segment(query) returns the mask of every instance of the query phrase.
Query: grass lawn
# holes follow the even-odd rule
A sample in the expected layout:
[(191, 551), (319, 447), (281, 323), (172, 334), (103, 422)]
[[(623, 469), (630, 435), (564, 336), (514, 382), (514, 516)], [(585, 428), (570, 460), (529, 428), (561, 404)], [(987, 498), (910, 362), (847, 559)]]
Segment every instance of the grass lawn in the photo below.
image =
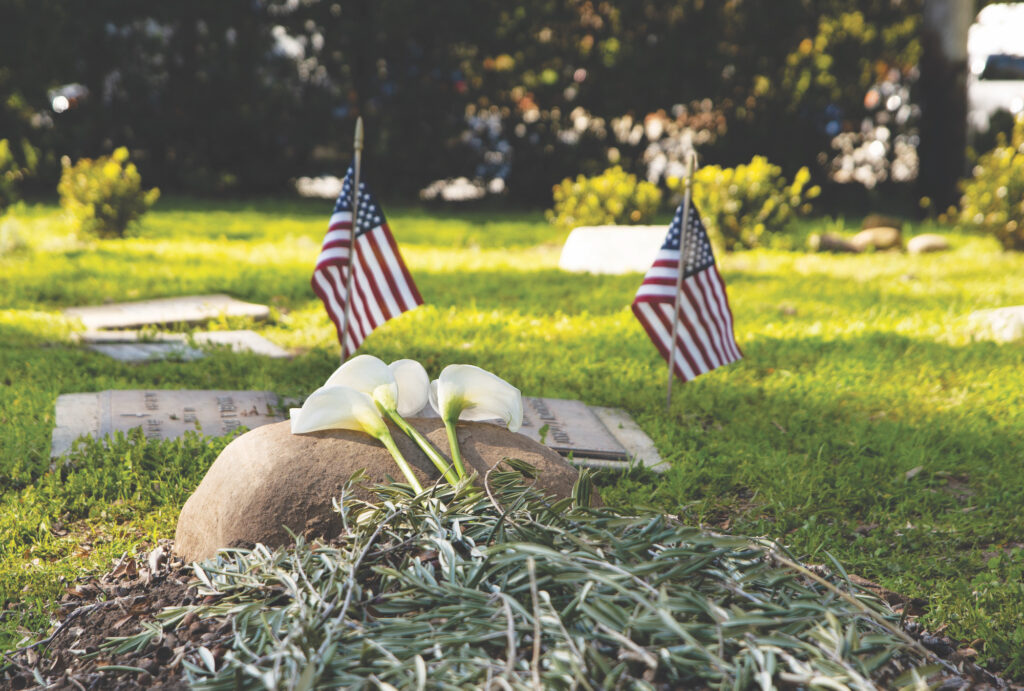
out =
[[(628, 308), (641, 277), (563, 274), (556, 266), (564, 234), (545, 223), (540, 213), (429, 212), (388, 207), (389, 221), (427, 304), (376, 331), (362, 348), (385, 359), (418, 358), (434, 376), (449, 362), (471, 362), (498, 373), (530, 395), (575, 398), (591, 404), (626, 408), (653, 439), (673, 470), (661, 476), (640, 472), (601, 478), (604, 500), (620, 507), (649, 507), (720, 529), (778, 538), (811, 563), (838, 559), (848, 570), (905, 595), (929, 599), (925, 624), (968, 642), (992, 668), (1024, 681), (1024, 347), (973, 339), (965, 316), (976, 309), (1024, 304), (1024, 256), (1001, 253), (995, 241), (935, 226), (910, 230), (946, 233), (955, 251), (921, 257), (896, 254), (829, 256), (765, 249), (719, 257), (745, 360), (674, 388), (672, 411), (664, 411), (665, 366)], [(45, 626), (53, 602), (74, 579), (101, 572), (124, 552), (173, 534), (177, 511), (226, 441), (197, 438), (151, 444), (81, 445), (71, 465), (50, 473), (48, 452), (57, 395), (122, 388), (266, 389), (297, 397), (317, 388), (338, 363), (333, 328), (308, 285), (331, 203), (321, 201), (201, 202), (165, 198), (128, 239), (81, 243), (68, 236), (55, 205), (24, 206), (5, 219), (0, 239), (19, 236), (27, 246), (0, 260), (0, 650)], [(77, 346), (71, 337), (77, 327), (59, 314), (65, 306), (219, 291), (274, 307), (269, 323), (221, 322), (220, 328), (248, 326), (301, 355), (288, 362), (220, 351), (194, 363), (123, 364)], [(804, 234), (838, 222), (826, 220), (796, 229)]]

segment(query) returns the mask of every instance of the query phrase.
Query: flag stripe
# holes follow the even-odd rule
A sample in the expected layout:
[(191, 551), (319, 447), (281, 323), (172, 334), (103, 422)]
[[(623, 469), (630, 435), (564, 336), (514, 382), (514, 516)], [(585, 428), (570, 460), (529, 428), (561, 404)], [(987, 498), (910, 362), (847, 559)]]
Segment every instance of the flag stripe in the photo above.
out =
[(707, 296), (701, 288), (698, 275), (686, 280), (683, 285), (684, 292), (691, 296), (691, 300), (695, 314), (695, 319), (699, 322), (702, 333), (702, 337), (714, 362), (712, 368), (718, 367), (725, 363), (725, 358), (719, 346), (718, 340), (719, 334), (713, 318)]
[(723, 335), (729, 347), (731, 361), (739, 360), (741, 356), (735, 342), (731, 337), (733, 327), (729, 305), (724, 292), (724, 284), (715, 269), (714, 275), (709, 274), (706, 278), (710, 290), (714, 297), (714, 304), (716, 308), (714, 312), (719, 333)]

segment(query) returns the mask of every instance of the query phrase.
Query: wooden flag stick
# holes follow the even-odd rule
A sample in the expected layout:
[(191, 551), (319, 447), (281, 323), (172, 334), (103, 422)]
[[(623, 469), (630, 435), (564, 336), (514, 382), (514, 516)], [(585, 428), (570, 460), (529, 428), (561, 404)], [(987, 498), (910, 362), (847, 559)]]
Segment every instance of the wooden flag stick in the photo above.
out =
[(356, 262), (357, 246), (356, 242), (361, 162), (364, 139), (363, 122), (360, 115), (356, 120), (354, 139), (354, 146), (353, 181), (351, 211), (351, 235), (349, 251), (348, 273), (346, 279), (345, 305), (342, 328), (341, 363), (345, 362), (349, 354), (347, 352), (348, 328), (351, 317), (354, 271)]
[(697, 156), (695, 151), (691, 150), (687, 158), (687, 168), (683, 206), (682, 227), (680, 233), (679, 262), (674, 298), (672, 319), (671, 340), (669, 349), (666, 406), (666, 412), (670, 411), (673, 380), (674, 380), (674, 366), (676, 355), (676, 341), (678, 330), (680, 298), (686, 262), (685, 251), (685, 239), (688, 226), (691, 206), (692, 180), (696, 165)]

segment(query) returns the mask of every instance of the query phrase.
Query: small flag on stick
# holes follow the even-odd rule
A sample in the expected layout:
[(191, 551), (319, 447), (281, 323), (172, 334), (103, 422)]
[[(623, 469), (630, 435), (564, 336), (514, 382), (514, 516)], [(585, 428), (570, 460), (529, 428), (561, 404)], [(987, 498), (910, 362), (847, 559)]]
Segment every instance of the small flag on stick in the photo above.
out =
[[(738, 360), (743, 357), (733, 335), (733, 322), (723, 280), (717, 270), (710, 242), (695, 206), (690, 202), (690, 214), (685, 214), (685, 201), (676, 211), (665, 240), (652, 266), (647, 272), (632, 304), (633, 312), (676, 375), (683, 381), (688, 381), (703, 373)], [(683, 264), (682, 280), (679, 280), (680, 260)], [(672, 317), (677, 305), (676, 320)], [(684, 215), (688, 216), (684, 229)]]
[[(333, 211), (311, 282), (314, 292), (319, 296), (336, 327), (339, 341), (342, 347), (342, 360), (353, 353), (373, 330), (390, 319), (424, 303), (400, 255), (397, 244), (380, 208), (364, 183), (360, 182), (356, 201), (355, 240), (352, 244), (353, 219), (352, 214), (354, 169), (349, 168)], [(349, 268), (354, 271), (351, 282), (347, 283)], [(351, 285), (351, 302), (349, 297), (347, 285)], [(350, 310), (346, 325), (345, 310)]]

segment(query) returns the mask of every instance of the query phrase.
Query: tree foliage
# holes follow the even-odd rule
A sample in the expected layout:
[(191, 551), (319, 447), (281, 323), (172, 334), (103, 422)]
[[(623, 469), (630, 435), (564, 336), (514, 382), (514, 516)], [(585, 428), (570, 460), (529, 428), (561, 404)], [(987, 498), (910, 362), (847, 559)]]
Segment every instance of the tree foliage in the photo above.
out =
[[(6, 0), (8, 20), (0, 31), (0, 131), (42, 147), (47, 174), (55, 179), (60, 156), (96, 156), (127, 145), (148, 180), (165, 187), (207, 192), (271, 189), (299, 174), (338, 173), (348, 160), (353, 120), (358, 113), (367, 119), (368, 168), (399, 192), (413, 190), (438, 177), (461, 175), (498, 176), (516, 197), (548, 201), (552, 184), (569, 175), (597, 174), (613, 163), (654, 178), (670, 174), (680, 141), (698, 147), (706, 161), (732, 166), (760, 152), (792, 172), (827, 151), (835, 129), (856, 130), (867, 111), (864, 92), (881, 79), (911, 79), (920, 49), (916, 35), (922, 0), (779, 0), (771, 3), (695, 0), (525, 0), (521, 2), (423, 3), (412, 0), (245, 0), (120, 3), (109, 0), (70, 4), (52, 0)], [(86, 86), (89, 95), (65, 112), (54, 113), (48, 92), (71, 82)]]

